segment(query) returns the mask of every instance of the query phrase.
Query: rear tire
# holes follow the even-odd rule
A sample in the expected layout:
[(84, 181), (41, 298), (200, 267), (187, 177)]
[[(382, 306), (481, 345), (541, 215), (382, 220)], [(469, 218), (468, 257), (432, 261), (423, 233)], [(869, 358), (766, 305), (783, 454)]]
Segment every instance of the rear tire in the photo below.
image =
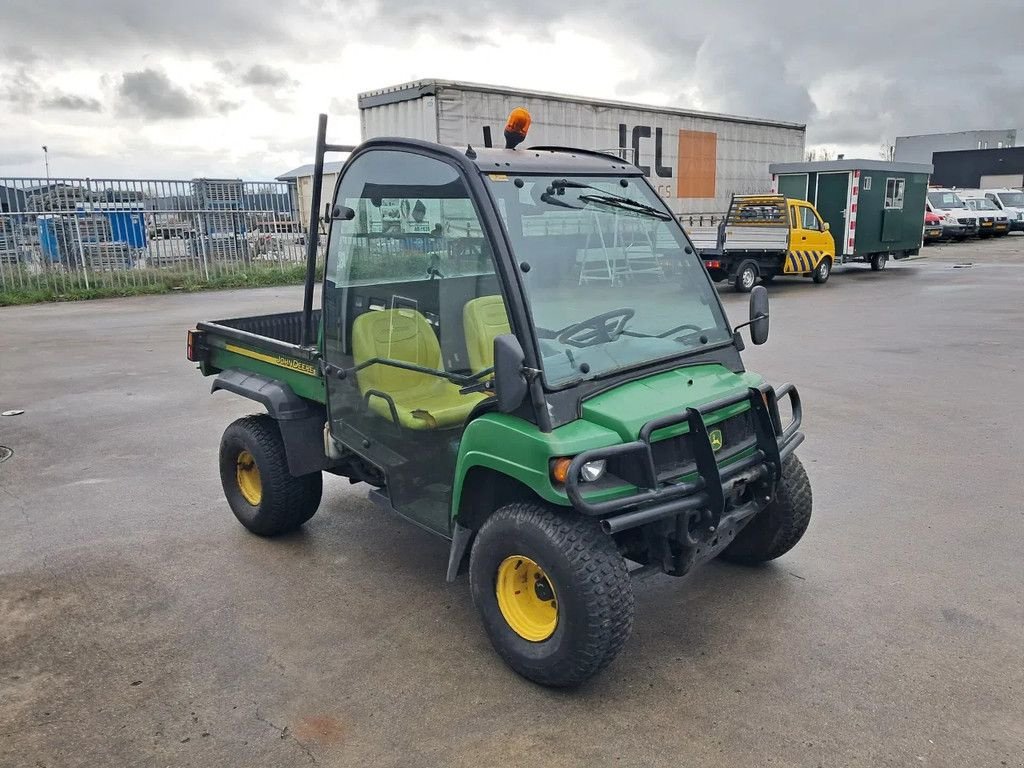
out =
[(815, 268), (812, 273), (812, 278), (815, 283), (820, 284), (826, 283), (831, 273), (832, 259), (827, 256), (821, 259)]
[(234, 514), (246, 529), (260, 536), (271, 537), (295, 530), (309, 520), (317, 510), (322, 496), (322, 472), (317, 472), (295, 478), (289, 471), (285, 446), (276, 420), (268, 415), (253, 415), (236, 420), (225, 430), (220, 447), (220, 474), (225, 495)]
[(569, 511), (557, 511), (541, 504), (527, 502), (508, 505), (491, 514), (476, 536), (471, 553), (469, 573), (472, 597), (494, 649), (516, 673), (541, 685), (557, 687), (576, 686), (604, 669), (619, 653), (631, 631), (634, 605), (631, 581), (625, 563), (611, 538), (602, 532), (596, 521)]
[(720, 556), (723, 560), (748, 565), (759, 564), (779, 557), (794, 547), (806, 532), (812, 514), (812, 492), (806, 473), (799, 459), (793, 454), (783, 462), (782, 477), (778, 484), (775, 497), (736, 537)]
[(887, 264), (888, 258), (888, 254), (876, 254), (871, 257), (871, 262), (870, 262), (872, 271), (881, 271), (885, 269)]
[(734, 281), (734, 286), (737, 292), (746, 293), (751, 292), (757, 281), (758, 275), (758, 270), (756, 264), (752, 261), (745, 261), (740, 266), (737, 271)]

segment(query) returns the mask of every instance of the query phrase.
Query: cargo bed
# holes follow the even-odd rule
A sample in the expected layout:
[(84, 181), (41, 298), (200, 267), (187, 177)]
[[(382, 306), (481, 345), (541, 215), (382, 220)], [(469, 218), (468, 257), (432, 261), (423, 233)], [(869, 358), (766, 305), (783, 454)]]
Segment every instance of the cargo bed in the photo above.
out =
[[(317, 347), (300, 347), (303, 312), (292, 312), (228, 319), (198, 323), (194, 344), (201, 348), (196, 356), (205, 375), (234, 370), (282, 380), (299, 396), (318, 402), (325, 402), (323, 379), (317, 364), (318, 354)], [(313, 310), (314, 328), (319, 327), (320, 310)]]

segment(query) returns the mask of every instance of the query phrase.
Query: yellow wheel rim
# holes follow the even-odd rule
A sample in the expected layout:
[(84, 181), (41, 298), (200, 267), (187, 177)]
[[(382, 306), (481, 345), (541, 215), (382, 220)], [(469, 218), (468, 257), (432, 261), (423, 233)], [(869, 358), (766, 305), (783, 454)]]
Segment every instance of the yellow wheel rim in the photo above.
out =
[(262, 487), (261, 476), (251, 453), (243, 450), (238, 454), (236, 465), (236, 478), (239, 489), (244, 499), (253, 506), (258, 506), (262, 498)]
[(496, 595), (499, 608), (510, 628), (523, 639), (533, 642), (541, 642), (551, 637), (557, 627), (558, 617), (557, 601), (553, 584), (542, 569), (533, 559), (520, 555), (514, 555), (505, 559), (498, 567), (496, 583)]

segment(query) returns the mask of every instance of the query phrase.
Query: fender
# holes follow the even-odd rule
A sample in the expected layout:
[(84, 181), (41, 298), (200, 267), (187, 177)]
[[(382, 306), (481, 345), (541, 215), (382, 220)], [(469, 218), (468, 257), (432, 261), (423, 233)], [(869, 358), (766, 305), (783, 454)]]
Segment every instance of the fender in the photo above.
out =
[(276, 420), (284, 442), (290, 474), (296, 477), (331, 468), (335, 463), (323, 453), (323, 429), (327, 419), (326, 410), (322, 404), (309, 401), (298, 396), (287, 383), (264, 376), (235, 369), (226, 369), (217, 376), (211, 387), (211, 393), (221, 390), (225, 390), (262, 404), (270, 416)]

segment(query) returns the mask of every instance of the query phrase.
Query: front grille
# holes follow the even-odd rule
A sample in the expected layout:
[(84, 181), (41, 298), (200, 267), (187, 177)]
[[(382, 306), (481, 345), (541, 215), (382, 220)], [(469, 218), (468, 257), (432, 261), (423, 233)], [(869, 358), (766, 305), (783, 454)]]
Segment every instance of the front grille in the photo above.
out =
[[(689, 432), (678, 436), (652, 442), (651, 448), (658, 479), (665, 480), (681, 476), (696, 470), (696, 466)], [(733, 453), (746, 443), (752, 443), (755, 436), (752, 411), (748, 410), (708, 427), (709, 434), (719, 429), (722, 434), (722, 446), (716, 452), (716, 456), (719, 460)], [(610, 459), (608, 466), (609, 473), (634, 484), (639, 484), (641, 470), (635, 457), (624, 456)]]

